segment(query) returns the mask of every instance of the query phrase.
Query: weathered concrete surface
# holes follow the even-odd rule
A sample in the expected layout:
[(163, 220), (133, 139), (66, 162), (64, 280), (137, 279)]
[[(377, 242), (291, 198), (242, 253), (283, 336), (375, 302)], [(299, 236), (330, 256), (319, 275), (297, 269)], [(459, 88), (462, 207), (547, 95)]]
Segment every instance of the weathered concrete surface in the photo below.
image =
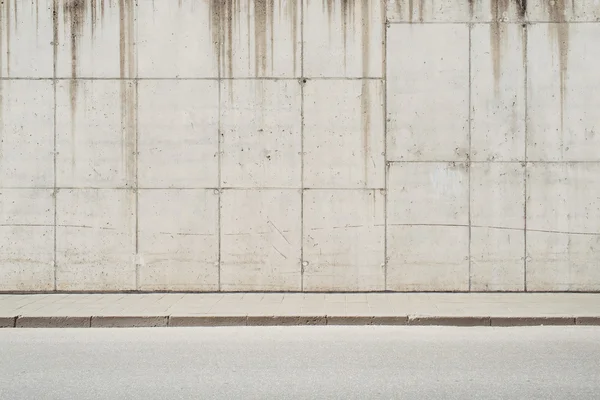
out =
[(6, 0), (0, 7), (0, 291), (446, 291), (600, 291), (600, 216), (597, 195), (600, 185), (599, 66), (600, 2), (559, 0), (152, 0)]

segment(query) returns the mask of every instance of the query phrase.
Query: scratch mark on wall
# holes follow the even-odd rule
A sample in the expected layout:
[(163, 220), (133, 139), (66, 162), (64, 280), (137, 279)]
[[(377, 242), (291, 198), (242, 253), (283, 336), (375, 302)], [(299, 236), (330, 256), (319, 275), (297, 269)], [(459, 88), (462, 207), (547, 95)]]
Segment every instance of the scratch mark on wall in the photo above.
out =
[(271, 245), (277, 252), (278, 253), (285, 259), (287, 259), (287, 257), (279, 250), (272, 244)]
[(283, 238), (288, 244), (290, 244), (289, 240), (288, 240), (282, 232), (283, 231), (279, 230), (273, 222), (269, 220), (268, 222)]

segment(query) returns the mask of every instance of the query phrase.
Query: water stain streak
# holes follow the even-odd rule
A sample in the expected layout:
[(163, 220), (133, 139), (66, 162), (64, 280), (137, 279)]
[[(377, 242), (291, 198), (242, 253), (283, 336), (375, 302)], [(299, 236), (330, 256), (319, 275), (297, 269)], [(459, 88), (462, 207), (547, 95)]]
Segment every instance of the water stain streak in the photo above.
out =
[[(285, 17), (290, 21), (294, 62), (294, 69), (296, 68), (297, 46), (297, 41), (299, 25), (298, 0), (276, 0), (265, 0), (210, 0), (210, 10), (211, 18), (209, 27), (217, 62), (220, 77), (233, 77), (233, 58), (234, 45), (239, 44), (239, 40), (235, 44), (233, 38), (240, 33), (239, 23), (241, 14), (246, 13), (247, 19), (247, 52), (254, 55), (254, 76), (259, 77), (267, 76), (273, 73), (275, 65), (274, 49), (275, 39), (275, 8), (278, 7), (280, 14), (283, 8)], [(248, 63), (252, 62), (248, 56)], [(250, 48), (253, 40), (254, 46)]]

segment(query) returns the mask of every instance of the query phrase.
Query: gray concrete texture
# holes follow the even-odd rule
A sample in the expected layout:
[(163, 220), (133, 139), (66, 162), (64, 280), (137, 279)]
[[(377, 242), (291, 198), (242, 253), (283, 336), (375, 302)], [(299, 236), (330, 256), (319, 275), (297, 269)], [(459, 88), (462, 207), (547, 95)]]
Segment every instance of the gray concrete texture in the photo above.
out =
[(586, 291), (600, 291), (600, 97), (599, 3), (540, 0), (177, 0), (6, 0), (0, 10), (0, 291)]

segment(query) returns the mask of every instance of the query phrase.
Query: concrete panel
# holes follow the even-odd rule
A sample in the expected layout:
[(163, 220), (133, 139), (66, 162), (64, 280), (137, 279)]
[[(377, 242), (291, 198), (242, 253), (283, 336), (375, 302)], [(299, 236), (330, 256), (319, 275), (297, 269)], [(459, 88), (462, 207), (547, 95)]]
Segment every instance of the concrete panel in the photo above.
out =
[(387, 160), (420, 161), (451, 161), (467, 159), (469, 144), (468, 138), (469, 100), (469, 29), (467, 25), (451, 24), (424, 24), (419, 25), (399, 24), (388, 27), (387, 44), (387, 76), (388, 80), (387, 101), (387, 141)]
[(226, 187), (300, 187), (301, 173), (301, 109), (300, 84), (296, 81), (246, 80), (227, 80), (222, 82), (221, 107), (222, 150), (221, 171), (222, 185)]
[(387, 290), (410, 291), (465, 291), (469, 289), (469, 228), (465, 226), (434, 226), (430, 225), (422, 226), (401, 226), (393, 225), (388, 226), (387, 251), (388, 260), (387, 275)]
[(471, 238), (471, 289), (477, 291), (519, 291), (524, 289), (525, 225), (524, 207), (525, 203), (524, 167), (519, 163), (472, 163), (471, 168)]
[(306, 190), (304, 196), (304, 291), (365, 291), (384, 290), (385, 258), (384, 260), (385, 242), (384, 215), (385, 199), (384, 194), (377, 190)]
[(389, 225), (469, 225), (469, 182), (467, 165), (463, 163), (394, 163), (390, 166), (388, 178), (388, 205), (387, 209)]
[(304, 7), (304, 75), (308, 77), (383, 77), (383, 59), (384, 3), (380, 1), (362, 0), (347, 1), (343, 0), (330, 0), (328, 1), (303, 1)]
[(600, 179), (600, 163), (529, 163), (527, 178), (527, 230), (534, 230), (591, 233), (600, 232), (600, 200), (598, 195)]
[(473, 26), (471, 39), (471, 161), (513, 161), (525, 159), (525, 107), (526, 103), (525, 84), (525, 30), (520, 24), (478, 24)]
[(184, 188), (218, 187), (218, 148), (219, 90), (217, 81), (143, 80), (138, 83), (139, 107), (138, 115), (139, 121), (139, 147), (138, 176), (140, 187), (165, 188), (169, 187)]
[(56, 166), (57, 170), (57, 186), (62, 187), (86, 187), (109, 188), (131, 186), (135, 184), (135, 172), (136, 168), (135, 153), (136, 134), (135, 129), (135, 87), (133, 81), (103, 80), (72, 80), (57, 82), (56, 138), (57, 154)]
[[(56, 48), (56, 73), (59, 78), (91, 77), (96, 78), (135, 78), (134, 44), (136, 12), (135, 0), (83, 0), (81, 1), (57, 1), (55, 27), (58, 37)], [(50, 33), (45, 40), (52, 41)]]
[(54, 203), (52, 190), (40, 189), (0, 189), (0, 291), (29, 291), (52, 290), (54, 286)]
[(54, 178), (53, 173), (54, 168), (53, 97), (53, 90), (51, 81), (31, 80), (0, 80), (0, 187), (52, 187)]
[(139, 290), (153, 290), (214, 291), (218, 290), (219, 262), (218, 211), (218, 194), (213, 190), (139, 190), (139, 211), (138, 223), (139, 235)]
[(52, 0), (16, 0), (2, 2), (0, 13), (0, 24), (2, 28), (2, 47), (0, 47), (0, 76), (5, 77), (34, 78), (49, 78), (53, 76), (53, 58), (52, 37), (53, 33), (52, 18)]
[(600, 242), (598, 234), (590, 235), (584, 235), (548, 232), (527, 231), (527, 255), (528, 259), (526, 277), (528, 291), (600, 291), (600, 272), (598, 268), (600, 261)]
[(304, 187), (321, 188), (384, 188), (385, 184), (383, 86), (382, 81), (370, 80), (311, 80), (304, 87)]
[(430, 1), (404, 0), (386, 0), (388, 21), (393, 22), (466, 22), (470, 21), (471, 10), (476, 6), (478, 10), (483, 7), (480, 0), (473, 2), (474, 6), (470, 7), (470, 2), (461, 0), (434, 0)]
[(220, 25), (213, 25), (212, 11), (206, 2), (200, 2), (193, 0), (181, 0), (174, 3), (167, 1), (145, 1), (138, 1), (138, 20), (144, 22), (137, 25), (137, 59), (139, 76), (145, 78), (171, 78), (218, 77), (219, 54), (218, 50)]
[(299, 190), (283, 190), (267, 189), (265, 190), (223, 190), (221, 197), (221, 289), (225, 291), (253, 291), (268, 290), (299, 291), (301, 282), (301, 267), (300, 263), (301, 247), (301, 194)]
[(528, 167), (527, 184), (528, 193), (527, 202), (527, 290), (556, 290), (579, 291), (600, 290), (600, 272), (598, 268), (600, 249), (600, 202), (597, 194), (600, 172), (600, 164), (590, 163), (569, 163), (561, 164), (533, 163)]
[(465, 164), (445, 163), (393, 163), (389, 171), (387, 218), (388, 226), (387, 253), (388, 257), (387, 278), (387, 289), (405, 291), (468, 290), (469, 280), (469, 213), (468, 171)]
[(600, 3), (593, 1), (557, 1), (551, 2), (547, 0), (528, 0), (527, 4), (528, 12), (528, 20), (535, 22), (544, 21), (561, 22), (565, 21), (580, 22), (587, 22), (600, 21)]
[(132, 190), (120, 189), (76, 189), (74, 190), (59, 190), (57, 194), (57, 236), (56, 240), (57, 274), (57, 290), (93, 291), (132, 290), (136, 287), (135, 259), (135, 194)]
[(593, 45), (600, 35), (600, 24), (538, 24), (529, 26), (528, 49), (528, 161), (600, 161), (600, 133), (600, 121), (597, 117), (597, 111), (600, 107), (600, 99), (597, 88), (600, 83), (600, 75), (597, 71), (600, 67), (600, 47)]

